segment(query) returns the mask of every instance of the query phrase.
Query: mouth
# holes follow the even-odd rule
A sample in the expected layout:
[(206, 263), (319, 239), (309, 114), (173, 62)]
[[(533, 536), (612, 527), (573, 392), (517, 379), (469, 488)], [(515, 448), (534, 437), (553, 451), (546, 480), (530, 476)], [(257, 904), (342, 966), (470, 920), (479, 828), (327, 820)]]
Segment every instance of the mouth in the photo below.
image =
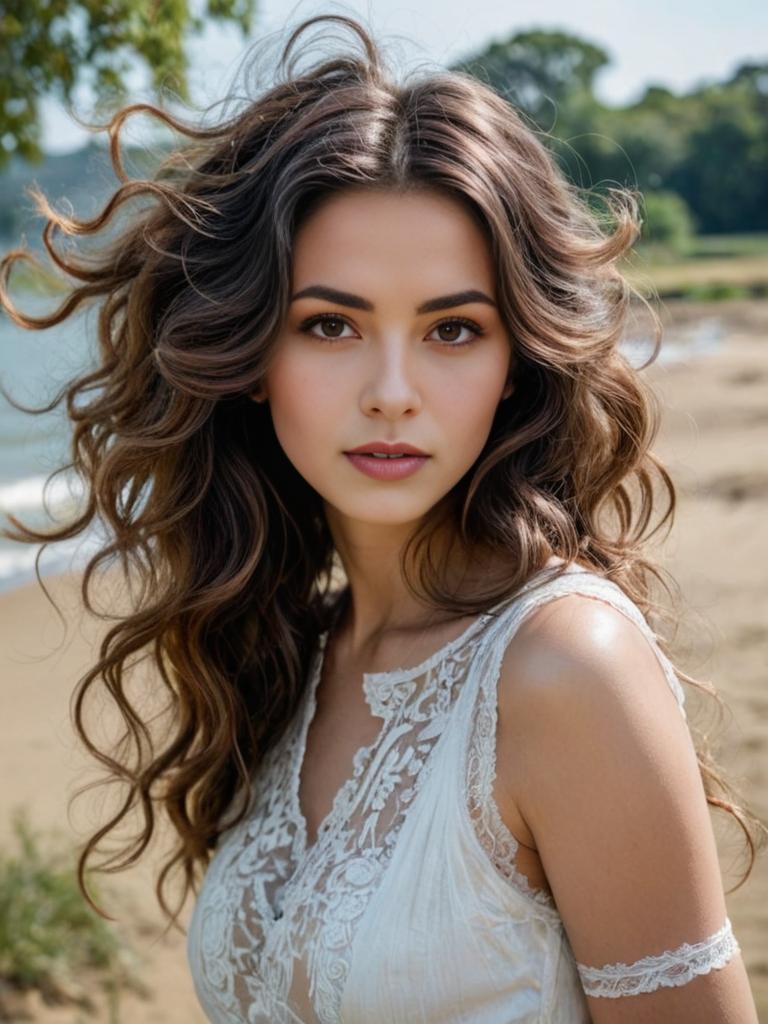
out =
[(393, 481), (400, 480), (416, 472), (429, 460), (430, 456), (426, 454), (396, 453), (388, 453), (365, 451), (352, 451), (343, 453), (351, 464), (365, 475), (381, 481)]
[(377, 441), (362, 445), (350, 450), (345, 451), (345, 455), (362, 455), (382, 459), (390, 458), (394, 459), (408, 457), (428, 458), (429, 454), (410, 444), (403, 442), (392, 443), (383, 441)]
[(412, 458), (425, 458), (430, 457), (425, 455), (416, 455), (403, 453), (391, 454), (380, 452), (362, 452), (353, 451), (344, 453), (350, 455), (356, 455), (374, 458), (374, 459), (389, 460), (394, 460)]

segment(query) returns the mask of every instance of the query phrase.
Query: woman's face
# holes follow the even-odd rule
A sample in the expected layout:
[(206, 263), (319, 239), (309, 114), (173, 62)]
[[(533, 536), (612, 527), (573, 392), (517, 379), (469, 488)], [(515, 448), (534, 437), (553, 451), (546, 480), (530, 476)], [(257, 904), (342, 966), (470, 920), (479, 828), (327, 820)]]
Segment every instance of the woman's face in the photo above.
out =
[[(268, 400), (277, 437), (290, 462), (321, 496), (333, 520), (399, 526), (420, 520), (467, 472), (485, 445), (499, 401), (509, 395), (510, 339), (496, 307), (493, 265), (482, 230), (458, 202), (437, 193), (402, 194), (349, 190), (327, 199), (304, 221), (294, 241), (292, 300), (260, 396)], [(377, 442), (408, 443), (429, 456), (410, 463), (416, 470), (404, 476), (396, 461), (363, 456), (353, 461), (345, 452)], [(314, 288), (326, 295), (307, 293)]]

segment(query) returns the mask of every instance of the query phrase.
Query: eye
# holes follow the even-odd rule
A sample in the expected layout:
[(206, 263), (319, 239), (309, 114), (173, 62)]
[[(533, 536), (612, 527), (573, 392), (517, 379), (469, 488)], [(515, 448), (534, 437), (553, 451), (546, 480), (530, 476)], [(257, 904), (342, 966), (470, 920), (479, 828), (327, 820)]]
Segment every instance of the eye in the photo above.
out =
[(459, 341), (452, 338), (442, 338), (437, 340), (449, 347), (460, 347), (470, 344), (485, 333), (483, 329), (474, 322), (468, 319), (459, 317), (442, 321), (433, 328), (433, 332), (447, 328), (455, 329), (457, 328), (471, 331), (474, 337)]
[(320, 314), (306, 320), (301, 324), (299, 329), (303, 332), (307, 333), (311, 336), (323, 341), (331, 342), (339, 340), (345, 340), (351, 336), (336, 334), (326, 335), (314, 333), (311, 328), (320, 323), (323, 327), (330, 325), (334, 330), (346, 326), (350, 326), (346, 320), (337, 314)]
[[(316, 315), (302, 322), (299, 330), (319, 340), (331, 342), (347, 339), (352, 336), (339, 333), (346, 326), (352, 328), (347, 320), (338, 314), (325, 313)], [(448, 329), (454, 330), (463, 329), (470, 331), (474, 337), (458, 340), (454, 337), (432, 339), (445, 346), (452, 348), (461, 347), (470, 344), (485, 333), (479, 325), (468, 319), (460, 317), (456, 317), (449, 319), (443, 320), (434, 327), (431, 332)], [(320, 324), (323, 329), (330, 327), (332, 334), (317, 334), (311, 329)]]

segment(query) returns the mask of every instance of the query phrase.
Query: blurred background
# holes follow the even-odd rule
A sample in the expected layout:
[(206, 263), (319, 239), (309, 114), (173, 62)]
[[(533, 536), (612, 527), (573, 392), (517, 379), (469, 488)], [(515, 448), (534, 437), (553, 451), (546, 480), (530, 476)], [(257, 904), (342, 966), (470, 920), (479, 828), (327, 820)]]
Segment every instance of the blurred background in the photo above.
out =
[[(569, 178), (597, 198), (614, 185), (628, 186), (642, 193), (643, 235), (622, 269), (641, 293), (651, 299), (665, 326), (661, 353), (643, 375), (659, 396), (663, 421), (655, 449), (679, 488), (675, 527), (653, 553), (679, 584), (685, 609), (676, 646), (680, 668), (714, 683), (731, 712), (718, 744), (722, 764), (756, 814), (768, 820), (768, 559), (764, 541), (768, 485), (768, 4), (742, 0), (725, 5), (688, 0), (566, 3), (423, 0), (417, 5), (220, 0), (5, 0), (0, 6), (0, 253), (21, 244), (40, 253), (42, 221), (25, 189), (36, 182), (56, 207), (92, 216), (116, 186), (103, 135), (86, 131), (75, 119), (102, 123), (123, 101), (160, 101), (182, 116), (216, 120), (216, 104), (230, 94), (244, 95), (240, 71), (249, 47), (318, 12), (361, 17), (402, 69), (450, 67), (477, 75), (525, 112)], [(75, 783), (92, 776), (70, 733), (68, 700), (75, 683), (91, 662), (99, 627), (77, 616), (77, 572), (101, 540), (95, 533), (40, 554), (39, 570), (59, 603), (72, 611), (65, 627), (33, 580), (38, 549), (0, 539), (0, 780), (0, 977), (0, 1020), (20, 1019), (190, 1022), (203, 1020), (192, 995), (181, 936), (161, 937), (150, 863), (115, 881), (112, 893), (126, 908), (116, 929), (99, 928), (73, 891), (68, 850), (100, 820), (70, 821), (66, 805)], [(32, 418), (0, 398), (0, 520), (15, 514), (31, 526), (70, 516), (78, 501), (77, 485), (66, 473), (45, 479), (68, 460), (69, 435), (63, 410)], [(93, 310), (46, 332), (23, 331), (0, 312), (0, 382), (18, 402), (39, 406), (89, 363), (96, 346)], [(764, 855), (727, 903), (763, 1020), (768, 1023), (768, 873)], [(138, 174), (157, 163), (172, 140), (140, 115), (125, 130), (129, 169)], [(60, 287), (53, 275), (37, 275), (21, 267), (11, 277), (11, 294), (28, 313), (54, 308)], [(745, 869), (740, 831), (720, 814), (714, 816), (726, 888), (734, 885)], [(622, 345), (639, 367), (653, 348), (649, 322), (639, 303)], [(58, 867), (50, 854), (57, 843), (62, 852)]]

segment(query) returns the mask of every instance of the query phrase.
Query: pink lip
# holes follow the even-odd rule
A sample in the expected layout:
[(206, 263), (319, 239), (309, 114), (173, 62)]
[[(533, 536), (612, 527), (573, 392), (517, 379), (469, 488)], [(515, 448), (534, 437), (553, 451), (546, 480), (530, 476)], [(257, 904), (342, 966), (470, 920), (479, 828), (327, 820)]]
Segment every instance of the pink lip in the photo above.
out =
[(374, 441), (372, 442), (360, 445), (353, 449), (347, 450), (347, 454), (356, 454), (358, 453), (369, 454), (373, 452), (378, 452), (388, 454), (402, 454), (426, 457), (427, 453), (410, 444), (403, 442), (398, 442), (392, 443), (384, 441)]
[(407, 455), (397, 459), (381, 459), (374, 456), (352, 452), (344, 452), (345, 455), (355, 468), (370, 477), (381, 480), (399, 480), (414, 474), (430, 457), (425, 455), (415, 456)]

